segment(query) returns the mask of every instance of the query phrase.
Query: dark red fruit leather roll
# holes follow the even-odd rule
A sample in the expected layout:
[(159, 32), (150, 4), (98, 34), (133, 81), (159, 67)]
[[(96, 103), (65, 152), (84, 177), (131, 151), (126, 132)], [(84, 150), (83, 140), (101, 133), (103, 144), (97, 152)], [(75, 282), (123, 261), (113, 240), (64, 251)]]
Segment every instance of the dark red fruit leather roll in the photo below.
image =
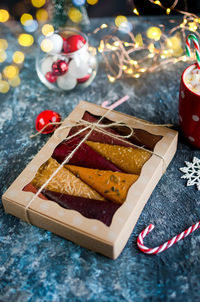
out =
[[(118, 145), (128, 147), (133, 147), (127, 143), (116, 138), (111, 137), (103, 133), (93, 130), (92, 132), (87, 139), (87, 140), (91, 141), (104, 143), (107, 144)], [(98, 120), (89, 113), (86, 111), (83, 116), (83, 119), (90, 122), (95, 123), (98, 121)], [(74, 134), (80, 130), (84, 128), (84, 126), (74, 126), (76, 127), (72, 127), (70, 131), (68, 136)], [(78, 136), (79, 138), (83, 138), (90, 130), (85, 130), (87, 131), (84, 131), (80, 134)], [(119, 135), (120, 134), (110, 128), (106, 128), (105, 130), (111, 133)]]
[[(147, 149), (153, 151), (156, 144), (156, 143), (163, 137), (158, 135), (154, 135), (142, 129), (134, 129), (134, 134), (129, 138), (124, 140), (126, 141), (126, 140), (138, 146), (142, 146)], [(104, 134), (96, 132), (98, 131), (93, 131), (93, 133), (89, 136), (88, 140), (110, 144), (117, 145), (119, 145), (127, 147), (131, 147), (132, 146), (128, 144), (117, 139), (111, 138)], [(127, 135), (130, 133), (130, 129), (128, 127), (120, 126), (114, 126), (105, 129), (109, 132), (120, 135)], [(100, 116), (97, 116), (90, 113), (86, 111), (84, 114), (82, 119), (83, 119), (90, 122), (95, 123), (100, 119)], [(78, 127), (73, 127), (71, 130), (69, 135), (71, 135), (75, 133), (84, 127), (80, 126)], [(102, 123), (107, 124), (108, 124), (113, 122), (106, 117), (102, 119)], [(85, 132), (80, 135), (86, 134), (88, 132)], [(135, 148), (134, 145), (133, 148)]]
[(120, 206), (120, 205), (113, 203), (105, 201), (101, 201), (90, 199), (64, 194), (47, 190), (43, 190), (42, 193), (44, 195), (50, 200), (54, 201), (64, 208), (78, 211), (80, 213), (84, 216), (91, 219), (95, 219), (99, 220), (108, 226), (111, 224), (113, 216), (116, 211)]
[[(121, 172), (121, 170), (98, 153), (91, 148), (91, 147), (84, 143), (83, 142), (71, 159), (70, 159), (68, 163), (71, 164), (84, 167), (103, 170), (108, 170)], [(79, 143), (80, 142), (80, 138), (75, 137), (68, 141), (65, 141), (59, 144), (54, 151), (52, 155), (52, 157), (60, 163), (62, 163), (66, 157), (70, 154)]]
[[(127, 140), (139, 146), (142, 146), (150, 150), (153, 150), (156, 144), (162, 137), (162, 136), (152, 134), (142, 129), (134, 129), (134, 131), (133, 135), (129, 138)], [(127, 127), (122, 126), (118, 125), (120, 126), (113, 126), (107, 130), (111, 132), (123, 135), (127, 135), (130, 133), (130, 129)], [(88, 121), (91, 122), (97, 122), (100, 118), (100, 116), (94, 115), (86, 111), (83, 116), (83, 119)], [(102, 119), (102, 123), (107, 124), (109, 124), (113, 122), (106, 117)]]

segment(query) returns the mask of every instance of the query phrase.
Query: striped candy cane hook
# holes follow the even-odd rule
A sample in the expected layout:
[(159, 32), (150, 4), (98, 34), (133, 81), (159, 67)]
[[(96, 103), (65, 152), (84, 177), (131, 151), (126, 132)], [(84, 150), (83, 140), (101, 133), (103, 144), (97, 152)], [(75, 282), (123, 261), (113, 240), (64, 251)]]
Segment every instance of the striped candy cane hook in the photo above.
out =
[(193, 42), (195, 49), (197, 64), (198, 69), (200, 69), (200, 52), (199, 45), (197, 37), (193, 34), (189, 34), (186, 39), (186, 53), (188, 57), (191, 57), (191, 44), (190, 46), (191, 41)]
[(162, 252), (169, 248), (175, 244), (179, 241), (186, 237), (190, 234), (196, 230), (200, 227), (200, 221), (190, 227), (184, 231), (163, 244), (154, 248), (149, 248), (145, 246), (143, 241), (146, 236), (154, 229), (154, 225), (152, 224), (151, 224), (140, 233), (137, 239), (137, 244), (139, 248), (143, 253), (150, 254), (157, 254)]

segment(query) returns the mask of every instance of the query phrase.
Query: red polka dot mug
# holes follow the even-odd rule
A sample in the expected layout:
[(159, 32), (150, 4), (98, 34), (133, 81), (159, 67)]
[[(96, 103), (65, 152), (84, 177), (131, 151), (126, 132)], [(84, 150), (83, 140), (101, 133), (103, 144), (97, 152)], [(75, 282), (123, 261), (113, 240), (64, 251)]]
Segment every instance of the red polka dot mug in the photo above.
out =
[(186, 82), (186, 78), (188, 78), (188, 74), (194, 69), (196, 64), (193, 64), (186, 68), (183, 73), (181, 79), (180, 87), (179, 100), (179, 115), (180, 125), (183, 133), (189, 143), (196, 147), (200, 148), (200, 93), (195, 92), (191, 90)]

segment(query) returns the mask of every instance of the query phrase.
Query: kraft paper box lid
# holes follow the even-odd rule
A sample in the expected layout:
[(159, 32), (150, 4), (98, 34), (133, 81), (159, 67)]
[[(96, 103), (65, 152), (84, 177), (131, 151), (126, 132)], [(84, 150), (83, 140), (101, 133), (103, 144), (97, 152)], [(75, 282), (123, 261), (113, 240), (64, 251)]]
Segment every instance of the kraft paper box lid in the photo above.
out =
[[(76, 211), (63, 208), (54, 201), (46, 200), (36, 197), (31, 204), (28, 210), (28, 213), (31, 223), (35, 225), (51, 231), (72, 241), (86, 247), (112, 258), (116, 259), (124, 247), (136, 223), (143, 208), (159, 180), (176, 152), (178, 133), (173, 130), (146, 122), (131, 116), (114, 111), (110, 111), (105, 117), (115, 122), (119, 121), (136, 129), (142, 129), (147, 131), (152, 134), (163, 136), (154, 147), (154, 153), (144, 165), (138, 179), (129, 189), (126, 200), (114, 214), (111, 225), (109, 227), (97, 220), (86, 218)], [(64, 128), (59, 138), (53, 135), (7, 190), (2, 198), (5, 211), (22, 219), (25, 220), (25, 208), (35, 194), (22, 191), (25, 186), (31, 182), (40, 166), (50, 158), (56, 146), (68, 135), (70, 128)], [(70, 120), (79, 121), (87, 110), (92, 114), (103, 116), (108, 109), (83, 101), (82, 100), (72, 112), (63, 122), (63, 126), (68, 124)]]

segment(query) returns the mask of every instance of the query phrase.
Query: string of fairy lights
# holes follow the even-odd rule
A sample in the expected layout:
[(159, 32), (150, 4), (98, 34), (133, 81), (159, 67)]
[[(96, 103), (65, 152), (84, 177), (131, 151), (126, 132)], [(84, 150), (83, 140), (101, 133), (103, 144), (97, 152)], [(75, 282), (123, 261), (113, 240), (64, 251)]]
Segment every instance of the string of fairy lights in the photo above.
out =
[[(179, 0), (175, 0), (170, 7), (166, 7), (158, 0), (146, 0), (161, 7), (169, 15), (173, 10), (181, 14), (182, 18), (181, 22), (177, 23), (169, 17), (169, 21), (171, 25), (171, 29), (166, 33), (164, 25), (154, 26), (150, 26), (145, 33), (134, 33), (132, 24), (126, 16), (119, 15), (115, 19), (115, 24), (111, 25), (103, 24), (99, 27), (95, 29), (91, 35), (100, 33), (102, 37), (97, 48), (91, 47), (92, 51), (101, 54), (105, 62), (108, 80), (112, 83), (124, 75), (133, 78), (139, 78), (143, 74), (147, 72), (153, 72), (159, 69), (166, 64), (174, 64), (181, 61), (191, 60), (195, 57), (187, 58), (184, 53), (184, 45), (186, 36), (188, 32), (195, 32), (200, 39), (200, 35), (198, 32), (200, 28), (200, 18), (195, 14), (175, 9)], [(12, 52), (10, 43), (5, 39), (0, 37), (0, 93), (7, 93), (11, 87), (15, 87), (19, 86), (21, 82), (20, 75), (20, 70), (28, 53), (30, 48), (35, 42), (39, 43), (41, 50), (47, 53), (51, 51), (52, 46), (48, 36), (55, 30), (52, 24), (48, 23), (52, 16), (47, 4), (49, 4), (48, 0), (31, 0), (31, 5), (36, 10), (34, 18), (31, 13), (27, 12), (22, 13), (20, 17), (20, 24), (15, 33), (17, 40), (18, 49)], [(86, 4), (86, 0), (72, 0), (73, 4), (66, 13), (71, 21), (76, 24), (80, 23), (82, 19), (82, 15), (80, 7)], [(12, 17), (6, 9), (0, 9), (0, 22), (7, 26), (12, 31), (11, 20), (13, 23)], [(139, 19), (140, 14), (133, 0), (133, 12)], [(87, 0), (87, 5), (94, 5), (98, 3), (98, 0)], [(8, 53), (12, 58), (8, 60)], [(40, 36), (37, 32), (41, 32)], [(121, 38), (122, 34), (124, 38)]]

